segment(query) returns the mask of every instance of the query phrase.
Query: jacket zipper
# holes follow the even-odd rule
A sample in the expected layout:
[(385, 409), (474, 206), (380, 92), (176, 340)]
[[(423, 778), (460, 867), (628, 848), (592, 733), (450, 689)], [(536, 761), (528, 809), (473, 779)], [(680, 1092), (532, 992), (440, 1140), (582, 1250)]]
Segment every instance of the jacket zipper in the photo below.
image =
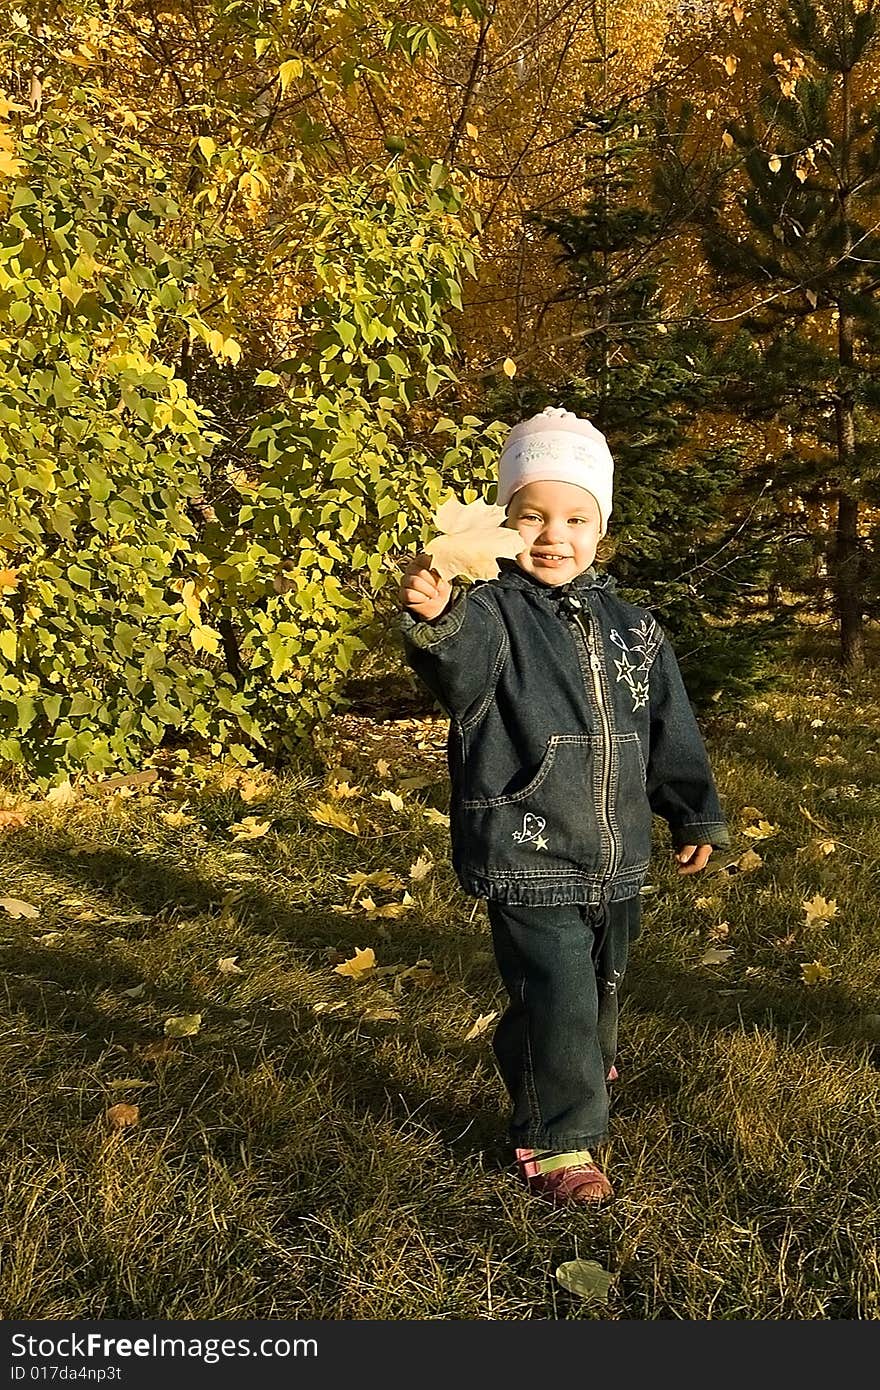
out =
[(603, 727), (604, 749), (602, 784), (602, 811), (611, 844), (611, 858), (607, 876), (607, 881), (612, 878), (616, 868), (618, 856), (618, 842), (611, 824), (610, 813), (611, 761), (612, 749), (611, 728), (601, 683), (601, 663), (596, 646), (592, 639), (594, 621), (592, 615), (588, 615), (589, 632), (584, 626), (577, 614), (572, 612), (573, 619), (582, 633), (587, 650), (592, 676), (595, 695)]

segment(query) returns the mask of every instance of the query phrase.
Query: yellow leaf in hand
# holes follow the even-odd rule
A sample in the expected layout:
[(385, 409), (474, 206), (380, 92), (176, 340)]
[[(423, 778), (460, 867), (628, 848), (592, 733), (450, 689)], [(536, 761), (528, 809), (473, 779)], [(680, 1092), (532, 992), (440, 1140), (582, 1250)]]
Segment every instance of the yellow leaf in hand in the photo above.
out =
[(375, 967), (376, 961), (374, 951), (370, 948), (363, 949), (356, 948), (355, 954), (352, 958), (333, 968), (335, 973), (357, 980), (361, 978)]
[(497, 557), (515, 558), (526, 546), (517, 530), (504, 526), (505, 511), (503, 507), (487, 504), (481, 499), (465, 505), (453, 496), (441, 505), (432, 518), (434, 525), (443, 533), (426, 547), (426, 553), (430, 555), (432, 568), (444, 579), (450, 580), (459, 575), (473, 579), (490, 579), (498, 576)]

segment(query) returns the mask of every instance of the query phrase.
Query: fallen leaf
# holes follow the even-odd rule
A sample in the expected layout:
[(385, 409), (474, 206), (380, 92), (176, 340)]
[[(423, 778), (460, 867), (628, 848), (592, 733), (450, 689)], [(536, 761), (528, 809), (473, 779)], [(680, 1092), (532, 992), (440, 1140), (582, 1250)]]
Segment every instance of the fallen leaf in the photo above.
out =
[(2, 567), (0, 570), (0, 591), (10, 590), (14, 590), (20, 582), (18, 572), (16, 569), (9, 567)]
[(355, 955), (341, 964), (334, 967), (334, 973), (357, 980), (361, 978), (375, 968), (376, 963), (375, 954), (372, 948), (355, 948)]
[(381, 793), (377, 794), (373, 794), (372, 799), (382, 801), (387, 801), (395, 811), (403, 811), (405, 806), (404, 798), (390, 789), (386, 789)]
[(409, 873), (410, 878), (415, 882), (420, 882), (424, 880), (434, 866), (433, 861), (420, 855), (418, 859), (410, 866)]
[(338, 807), (329, 802), (324, 801), (309, 810), (309, 815), (320, 824), (333, 828), (337, 828), (355, 836), (360, 836), (360, 828), (354, 819)]
[(11, 810), (0, 810), (0, 832), (10, 830), (21, 828), (27, 823), (27, 816), (25, 812), (9, 809)]
[(459, 575), (473, 579), (493, 579), (499, 575), (498, 557), (515, 558), (522, 550), (525, 543), (517, 530), (503, 525), (506, 515), (504, 507), (486, 504), (481, 498), (467, 505), (451, 496), (437, 509), (432, 519), (434, 525), (442, 534), (426, 546), (432, 567), (443, 579), (450, 580)]
[(105, 1118), (111, 1129), (117, 1130), (135, 1125), (139, 1122), (139, 1106), (125, 1103), (118, 1103), (106, 1109)]
[(718, 965), (726, 963), (734, 953), (733, 948), (719, 948), (711, 947), (705, 952), (700, 961), (700, 965)]
[(382, 759), (377, 761), (376, 768), (378, 774), (382, 779), (390, 775), (390, 765), (386, 760)]
[(127, 1105), (123, 1100), (117, 1105), (111, 1105), (109, 1110), (104, 1113), (104, 1117), (111, 1129), (128, 1129), (128, 1125), (136, 1125), (140, 1117), (140, 1110), (138, 1105)]
[(424, 809), (424, 816), (430, 823), (445, 826), (449, 826), (450, 820), (449, 815), (441, 812), (433, 807), (428, 807)]
[(495, 1010), (485, 1015), (480, 1015), (464, 1037), (464, 1041), (472, 1041), (477, 1039), (483, 1035), (498, 1015), (498, 1011)]
[(749, 848), (736, 862), (736, 866), (740, 871), (747, 872), (755, 870), (763, 865), (763, 859), (753, 850)]
[(730, 926), (727, 921), (722, 921), (711, 926), (709, 933), (709, 940), (714, 941), (719, 941), (724, 940), (729, 936)]
[(272, 794), (272, 787), (270, 783), (260, 782), (253, 778), (248, 778), (239, 789), (239, 797), (247, 804), (252, 804), (267, 800)]
[(508, 378), (512, 378), (516, 375), (517, 369), (517, 363), (511, 358), (507, 356), (502, 364), (502, 371)]
[(327, 783), (327, 791), (330, 796), (335, 799), (346, 799), (356, 797), (362, 794), (363, 788), (357, 785), (352, 785), (346, 781), (332, 781)]
[(804, 984), (814, 984), (831, 980), (833, 971), (819, 960), (801, 964), (801, 974)]
[(62, 939), (64, 934), (58, 931), (51, 931), (33, 939), (39, 944), (45, 946), (50, 945)]
[(806, 917), (806, 925), (811, 926), (818, 922), (823, 923), (829, 921), (837, 912), (837, 899), (827, 900), (819, 894), (814, 894), (813, 898), (802, 902)]
[(160, 818), (168, 825), (177, 828), (192, 824), (194, 819), (181, 810), (162, 812)]
[(0, 907), (7, 912), (10, 917), (17, 918), (37, 919), (40, 915), (40, 909), (27, 902), (13, 898), (0, 898)]
[(218, 962), (218, 972), (225, 975), (240, 975), (245, 972), (236, 964), (239, 956), (220, 958)]
[(151, 1086), (156, 1083), (143, 1079), (127, 1077), (113, 1080), (108, 1083), (108, 1088), (112, 1090), (131, 1089), (137, 1089)]
[(779, 171), (782, 166), (782, 162), (779, 156), (773, 155), (768, 162), (768, 167), (770, 171), (774, 173)]
[(433, 786), (436, 779), (429, 776), (419, 775), (403, 777), (398, 779), (400, 787), (406, 790), (418, 790)]
[(364, 1021), (373, 1022), (383, 1021), (396, 1022), (400, 1021), (400, 1015), (395, 1009), (388, 1007), (368, 1008), (361, 1016)]
[(393, 890), (403, 886), (402, 881), (398, 875), (388, 870), (378, 870), (370, 873), (365, 873), (361, 871), (356, 871), (346, 876), (345, 881), (353, 885), (355, 893), (368, 884), (384, 889)]
[(700, 896), (695, 901), (695, 907), (700, 910), (712, 910), (721, 905), (721, 899), (716, 896)]
[(69, 779), (51, 789), (45, 798), (46, 802), (56, 808), (63, 808), (73, 803), (76, 799), (76, 794)]
[(159, 773), (154, 769), (147, 769), (131, 774), (122, 774), (105, 779), (97, 784), (96, 790), (100, 792), (122, 789), (129, 789), (152, 785), (159, 780)]
[(143, 982), (137, 986), (127, 989), (121, 991), (122, 995), (133, 1000), (141, 999), (145, 992), (146, 986)]
[(561, 1287), (588, 1300), (606, 1304), (614, 1276), (595, 1261), (574, 1260), (563, 1263), (556, 1269), (555, 1278)]
[(733, 55), (728, 55), (724, 60), (724, 66), (726, 73), (730, 76), (734, 75), (737, 69), (738, 59)]
[(164, 1023), (164, 1035), (169, 1038), (180, 1038), (197, 1035), (200, 1029), (202, 1016), (199, 1012), (191, 1015), (175, 1016), (167, 1018)]
[(755, 825), (748, 826), (744, 828), (742, 833), (746, 836), (753, 839), (764, 839), (770, 836), (778, 833), (779, 829), (777, 825), (772, 824), (766, 820), (762, 819)]
[(248, 816), (228, 827), (229, 833), (233, 834), (233, 842), (248, 840), (264, 837), (270, 830), (272, 821), (259, 821), (255, 816)]
[(746, 806), (741, 808), (740, 813), (741, 820), (759, 820), (763, 818), (763, 812), (753, 806)]

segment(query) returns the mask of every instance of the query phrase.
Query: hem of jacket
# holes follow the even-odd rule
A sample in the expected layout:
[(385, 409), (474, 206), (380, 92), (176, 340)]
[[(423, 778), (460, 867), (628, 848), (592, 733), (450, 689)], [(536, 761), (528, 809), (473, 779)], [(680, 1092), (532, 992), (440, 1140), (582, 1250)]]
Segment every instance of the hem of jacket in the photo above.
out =
[(716, 848), (729, 849), (732, 842), (725, 822), (690, 822), (670, 829), (673, 848), (678, 849), (690, 844), (698, 845), (709, 844)]
[(462, 889), (472, 896), (511, 905), (550, 906), (577, 904), (596, 906), (606, 902), (623, 901), (637, 896), (647, 874), (648, 866), (644, 865), (616, 877), (610, 883), (594, 876), (577, 875), (564, 879), (553, 879), (551, 875), (541, 882), (537, 882), (535, 876), (487, 875), (469, 868), (455, 867), (455, 872)]

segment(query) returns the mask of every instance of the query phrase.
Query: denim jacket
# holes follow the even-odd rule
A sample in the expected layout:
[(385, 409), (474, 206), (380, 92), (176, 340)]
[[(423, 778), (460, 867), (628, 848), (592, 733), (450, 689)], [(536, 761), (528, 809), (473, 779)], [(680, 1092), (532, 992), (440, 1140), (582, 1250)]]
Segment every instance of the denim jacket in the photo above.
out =
[(730, 842), (704, 745), (670, 642), (648, 610), (622, 600), (612, 576), (590, 568), (562, 586), (546, 586), (508, 559), (500, 559), (498, 578), (453, 588), (452, 602), (438, 618), (424, 621), (405, 609), (397, 620), (405, 658), (450, 718), (447, 755), (451, 785), (450, 822), (453, 870), (468, 894), (511, 904), (554, 905), (622, 900), (637, 895), (649, 868), (653, 812), (667, 819), (674, 847), (706, 843), (725, 848)]

